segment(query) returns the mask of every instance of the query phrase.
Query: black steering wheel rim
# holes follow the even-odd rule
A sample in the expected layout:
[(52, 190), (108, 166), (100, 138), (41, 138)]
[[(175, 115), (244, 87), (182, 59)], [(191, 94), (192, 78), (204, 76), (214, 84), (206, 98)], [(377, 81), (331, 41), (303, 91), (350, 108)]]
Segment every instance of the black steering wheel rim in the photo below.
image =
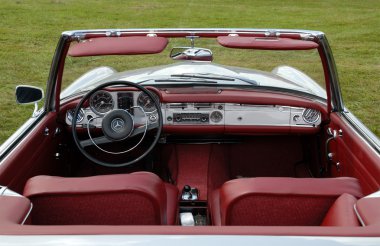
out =
[[(162, 129), (163, 123), (162, 113), (161, 108), (159, 103), (149, 90), (138, 84), (132, 82), (126, 81), (119, 80), (121, 81), (113, 81), (105, 83), (96, 87), (90, 91), (86, 93), (76, 107), (72, 119), (72, 133), (74, 141), (76, 145), (82, 154), (87, 158), (93, 162), (99, 165), (107, 167), (121, 167), (128, 166), (137, 162), (141, 160), (149, 154), (153, 149), (156, 145), (160, 137)], [(93, 93), (109, 86), (113, 86), (114, 85), (125, 85), (129, 87), (133, 87), (147, 94), (154, 103), (157, 110), (158, 118), (158, 122), (157, 131), (154, 139), (147, 150), (142, 154), (136, 158), (130, 161), (123, 163), (108, 163), (98, 159), (89, 154), (81, 145), (78, 137), (77, 130), (76, 119), (82, 106), (86, 100), (90, 98)]]

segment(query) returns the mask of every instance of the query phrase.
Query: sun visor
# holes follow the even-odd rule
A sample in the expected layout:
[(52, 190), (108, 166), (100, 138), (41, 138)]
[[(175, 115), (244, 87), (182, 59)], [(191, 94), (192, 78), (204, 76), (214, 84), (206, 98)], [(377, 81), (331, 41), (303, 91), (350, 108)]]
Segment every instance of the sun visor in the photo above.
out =
[(251, 37), (229, 36), (218, 36), (217, 40), (219, 44), (225, 47), (232, 48), (247, 49), (270, 50), (306, 50), (318, 48), (318, 44), (312, 41), (299, 40), (295, 39), (285, 38), (260, 37)]
[(162, 52), (168, 44), (168, 40), (163, 37), (132, 36), (130, 37), (105, 37), (89, 39), (80, 42), (72, 45), (68, 51), (68, 55), (74, 57), (94, 56), (111, 55), (131, 55), (150, 54), (154, 54)]

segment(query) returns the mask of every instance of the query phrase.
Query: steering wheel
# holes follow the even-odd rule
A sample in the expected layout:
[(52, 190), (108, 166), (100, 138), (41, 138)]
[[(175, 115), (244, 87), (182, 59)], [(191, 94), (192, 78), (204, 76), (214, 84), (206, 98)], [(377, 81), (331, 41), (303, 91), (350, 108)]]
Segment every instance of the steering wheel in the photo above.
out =
[[(112, 81), (101, 85), (88, 92), (81, 100), (76, 107), (72, 119), (72, 133), (75, 144), (83, 155), (94, 163), (108, 167), (121, 167), (130, 165), (139, 161), (150, 153), (159, 140), (162, 129), (163, 121), (161, 108), (159, 103), (149, 90), (140, 85), (126, 81)], [(148, 115), (141, 106), (131, 106), (136, 110), (140, 110), (143, 114), (145, 119), (145, 123), (142, 127), (135, 124), (135, 116), (126, 110), (122, 109), (113, 109), (105, 114), (104, 117), (96, 117), (88, 120), (87, 131), (89, 139), (81, 140), (78, 137), (76, 120), (83, 105), (94, 93), (107, 87), (116, 85), (122, 85), (136, 88), (150, 97), (156, 109), (157, 117), (155, 123), (149, 123)], [(146, 135), (146, 132), (152, 129), (157, 129), (154, 139), (146, 150), (136, 158), (130, 161), (122, 163), (111, 163), (100, 160), (87, 152), (84, 148), (88, 146), (95, 146), (100, 150), (108, 154), (115, 155), (125, 154), (134, 149), (141, 143)], [(124, 151), (115, 152), (103, 149), (100, 145), (109, 143), (125, 141), (139, 134), (143, 134), (138, 143)], [(90, 124), (95, 120), (100, 118), (102, 123), (101, 126), (103, 136), (92, 138), (90, 128), (95, 125)]]

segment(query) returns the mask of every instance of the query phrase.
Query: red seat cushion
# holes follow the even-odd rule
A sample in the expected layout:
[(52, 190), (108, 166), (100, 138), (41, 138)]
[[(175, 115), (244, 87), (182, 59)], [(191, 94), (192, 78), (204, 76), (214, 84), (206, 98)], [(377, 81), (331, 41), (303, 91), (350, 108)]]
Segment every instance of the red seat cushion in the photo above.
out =
[(275, 226), (279, 225), (286, 226), (316, 226), (321, 224), (328, 210), (334, 202), (341, 194), (346, 193), (350, 194), (356, 197), (362, 197), (360, 185), (355, 178), (326, 178), (322, 179), (310, 178), (249, 178), (232, 180), (227, 182), (216, 192), (210, 200), (210, 208), (212, 215), (213, 224), (218, 225), (262, 225)]
[(169, 184), (165, 184), (159, 177), (154, 174), (146, 172), (135, 172), (137, 173), (74, 178), (69, 178), (46, 176), (37, 176), (29, 179), (24, 189), (24, 196), (28, 197), (33, 203), (32, 218), (32, 224), (55, 225), (74, 225), (85, 224), (108, 225), (143, 225), (174, 224), (176, 220), (177, 207), (178, 201), (178, 190), (173, 186)]
[(355, 212), (354, 207), (357, 201), (357, 200), (354, 196), (345, 193), (338, 198), (330, 208), (327, 213), (322, 222), (321, 226), (360, 226), (360, 224), (357, 217)]

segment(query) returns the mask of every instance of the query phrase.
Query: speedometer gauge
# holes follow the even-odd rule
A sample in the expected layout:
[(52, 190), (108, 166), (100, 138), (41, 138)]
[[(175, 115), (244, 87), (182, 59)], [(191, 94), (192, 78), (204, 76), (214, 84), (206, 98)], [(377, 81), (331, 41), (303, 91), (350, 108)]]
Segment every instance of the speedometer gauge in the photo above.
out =
[(106, 113), (114, 108), (114, 102), (112, 96), (109, 92), (105, 91), (98, 91), (91, 96), (90, 101), (90, 106), (93, 111), (98, 114), (102, 115)]
[[(137, 102), (138, 106), (142, 107), (146, 112), (151, 112), (155, 110), (156, 108), (154, 102), (146, 93), (143, 92), (142, 91), (138, 97)], [(155, 99), (159, 102), (159, 98), (157, 94), (153, 93), (151, 93)]]

